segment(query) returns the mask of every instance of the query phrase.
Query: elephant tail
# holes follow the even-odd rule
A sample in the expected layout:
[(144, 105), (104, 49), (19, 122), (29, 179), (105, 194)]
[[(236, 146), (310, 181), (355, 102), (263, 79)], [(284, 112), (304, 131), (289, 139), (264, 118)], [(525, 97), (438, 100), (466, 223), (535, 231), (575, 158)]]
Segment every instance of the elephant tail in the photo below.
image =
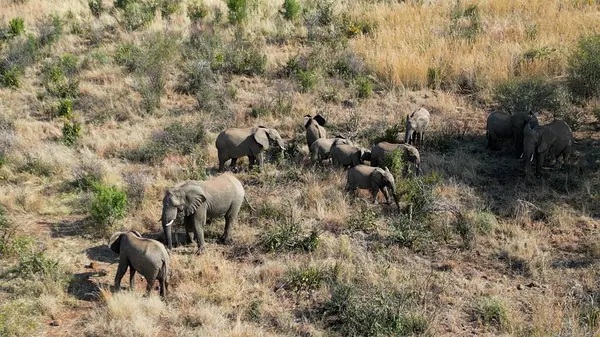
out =
[(249, 202), (246, 196), (247, 195), (244, 195), (244, 199), (247, 204), (252, 211), (255, 212), (256, 212), (256, 209), (252, 207), (252, 206)]

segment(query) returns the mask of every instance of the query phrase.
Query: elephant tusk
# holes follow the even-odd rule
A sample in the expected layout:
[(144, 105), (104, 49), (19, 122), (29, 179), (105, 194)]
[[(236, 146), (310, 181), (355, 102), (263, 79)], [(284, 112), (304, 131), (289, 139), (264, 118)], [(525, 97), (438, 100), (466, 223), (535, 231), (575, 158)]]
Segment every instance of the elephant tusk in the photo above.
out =
[(530, 162), (532, 162), (534, 157), (534, 154), (532, 154), (530, 160)]
[(172, 225), (172, 224), (174, 221), (174, 219), (172, 220), (165, 225), (165, 227), (167, 227), (171, 225)]
[(523, 158), (523, 154), (522, 152), (519, 158), (519, 159)]

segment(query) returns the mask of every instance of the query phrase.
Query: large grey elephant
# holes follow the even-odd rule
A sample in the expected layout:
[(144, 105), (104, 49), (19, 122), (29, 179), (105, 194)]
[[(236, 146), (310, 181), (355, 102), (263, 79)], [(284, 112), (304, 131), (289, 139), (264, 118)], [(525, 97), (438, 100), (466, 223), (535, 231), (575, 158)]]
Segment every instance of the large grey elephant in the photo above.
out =
[(351, 141), (339, 135), (334, 138), (321, 138), (316, 140), (310, 147), (310, 157), (312, 162), (320, 162), (324, 160), (330, 159), (330, 154), (331, 148), (334, 143), (338, 145), (345, 144), (352, 145)]
[(491, 112), (488, 117), (486, 128), (487, 148), (494, 150), (498, 150), (500, 149), (497, 143), (499, 139), (512, 139), (514, 143), (516, 157), (520, 158), (523, 152), (523, 131), (525, 126), (529, 125), (534, 129), (538, 124), (537, 118), (533, 115), (522, 113), (509, 114), (504, 112)]
[(423, 108), (420, 108), (415, 110), (410, 114), (406, 116), (406, 122), (405, 143), (417, 146), (421, 146), (424, 138), (424, 134), (428, 127), (430, 120), (430, 115), (429, 111)]
[(326, 123), (326, 119), (319, 114), (318, 114), (313, 117), (310, 115), (304, 115), (304, 124), (306, 131), (306, 135), (307, 143), (309, 150), (313, 142), (321, 138), (326, 138), (326, 131), (323, 127)]
[(380, 190), (384, 195), (388, 204), (391, 203), (389, 194), (391, 193), (398, 210), (401, 210), (396, 192), (395, 181), (393, 176), (387, 168), (383, 169), (378, 167), (374, 167), (363, 165), (358, 165), (349, 169), (347, 173), (347, 183), (345, 188), (347, 192), (355, 192), (358, 188), (363, 189), (369, 189), (373, 198), (373, 203), (377, 205), (377, 196)]
[(160, 295), (164, 297), (168, 289), (168, 285), (170, 262), (170, 258), (168, 253), (163, 244), (155, 240), (143, 238), (137, 231), (130, 231), (128, 232), (118, 232), (112, 235), (107, 244), (111, 250), (119, 255), (119, 263), (116, 274), (114, 284), (115, 291), (119, 291), (121, 281), (129, 266), (130, 274), (130, 289), (135, 289), (135, 275), (136, 271), (143, 275), (147, 282), (146, 290), (146, 294), (149, 294), (155, 280), (159, 280), (159, 287)]
[(245, 198), (245, 191), (240, 181), (233, 174), (225, 173), (205, 181), (197, 181), (191, 180), (180, 183), (169, 189), (164, 195), (161, 221), (168, 249), (172, 249), (172, 232), (171, 227), (179, 212), (183, 212), (186, 235), (186, 243), (196, 242), (199, 253), (204, 249), (204, 228), (207, 218), (225, 216), (225, 229), (220, 242), (228, 245), (231, 241), (231, 230), (237, 219), (239, 211)]
[[(371, 157), (370, 162), (372, 167), (385, 167), (386, 157), (390, 155), (397, 150), (401, 152), (402, 160), (406, 163), (412, 163), (415, 168), (415, 174), (418, 176), (421, 172), (420, 166), (421, 162), (419, 151), (413, 146), (406, 144), (398, 144), (386, 142), (380, 142), (373, 147), (371, 151)], [(405, 173), (407, 172), (408, 168), (406, 165), (405, 169)]]
[(334, 142), (331, 148), (330, 153), (333, 165), (340, 167), (352, 167), (364, 163), (365, 158), (370, 158), (370, 151), (358, 146), (345, 144), (338, 144)]
[(251, 171), (256, 160), (258, 163), (259, 171), (262, 171), (263, 163), (263, 150), (269, 147), (272, 142), (282, 150), (285, 149), (284, 143), (278, 132), (275, 129), (258, 126), (259, 127), (241, 128), (229, 128), (220, 133), (216, 139), (215, 144), (218, 151), (219, 167), (220, 172), (224, 171), (226, 162), (231, 158), (230, 168), (235, 168), (237, 159), (241, 157), (248, 156), (249, 160), (249, 168)]
[(535, 157), (536, 161), (536, 174), (540, 174), (543, 163), (546, 156), (549, 152), (556, 158), (562, 155), (563, 163), (566, 163), (571, 153), (571, 149), (573, 142), (573, 134), (570, 128), (564, 120), (556, 120), (549, 124), (532, 128), (529, 124), (523, 128), (524, 137), (523, 148), (524, 169), (527, 174), (530, 168), (530, 164)]

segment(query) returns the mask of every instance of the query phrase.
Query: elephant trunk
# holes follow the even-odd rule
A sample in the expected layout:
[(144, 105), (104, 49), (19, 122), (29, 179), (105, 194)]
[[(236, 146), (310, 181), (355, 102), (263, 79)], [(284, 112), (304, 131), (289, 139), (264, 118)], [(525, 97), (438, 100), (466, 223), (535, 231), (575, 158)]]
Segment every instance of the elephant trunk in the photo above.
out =
[(410, 141), (413, 135), (414, 130), (410, 129), (411, 130), (407, 130), (405, 134), (405, 142), (406, 144), (410, 144)]
[(166, 247), (167, 245), (168, 249), (172, 249), (173, 248), (172, 237), (172, 227), (174, 223), (177, 216), (177, 210), (175, 207), (174, 211), (172, 210), (164, 210), (163, 208), (163, 213), (161, 218), (162, 222), (162, 226), (165, 237), (166, 243)]
[[(163, 230), (164, 232), (167, 245), (167, 246), (170, 251), (173, 247), (172, 246), (172, 234), (171, 225), (167, 226), (163, 226)], [(172, 219), (171, 224), (173, 221)]]

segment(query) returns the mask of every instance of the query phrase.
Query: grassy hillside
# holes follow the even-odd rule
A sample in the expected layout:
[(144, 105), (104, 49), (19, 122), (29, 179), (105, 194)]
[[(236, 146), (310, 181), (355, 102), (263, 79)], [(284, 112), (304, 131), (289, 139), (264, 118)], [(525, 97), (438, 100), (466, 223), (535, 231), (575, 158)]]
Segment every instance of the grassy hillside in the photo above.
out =
[[(590, 336), (599, 333), (598, 278), (600, 195), (600, 159), (598, 123), (600, 116), (600, 4), (595, 1), (378, 1), (170, 0), (64, 1), (0, 0), (0, 336), (357, 336), (394, 335), (459, 336), (465, 335)], [(204, 179), (217, 173), (216, 135), (227, 127), (274, 126), (286, 141), (287, 153), (267, 152), (265, 171), (237, 173), (256, 212), (244, 206), (233, 232), (233, 245), (217, 244), (225, 220), (215, 219), (206, 227), (207, 250), (196, 257), (191, 246), (172, 251), (171, 292), (164, 302), (155, 294), (143, 298), (144, 281), (138, 281), (136, 292), (111, 293), (118, 259), (105, 245), (116, 230), (136, 229), (145, 236), (163, 240), (159, 222), (164, 190), (185, 179)], [(421, 152), (424, 176), (396, 178), (403, 205), (412, 205), (412, 218), (385, 204), (372, 205), (365, 190), (356, 199), (344, 193), (345, 171), (309, 163), (302, 116), (319, 113), (326, 115), (328, 134), (341, 134), (368, 148), (380, 140), (399, 141), (405, 115), (419, 106), (430, 110), (433, 122)], [(558, 117), (567, 121), (575, 132), (575, 152), (566, 169), (545, 169), (541, 177), (525, 176), (509, 142), (499, 153), (486, 150), (485, 123), (488, 110), (537, 112), (542, 125)], [(396, 161), (392, 171), (400, 173), (402, 163)], [(179, 241), (183, 241), (183, 226), (179, 225)]]

